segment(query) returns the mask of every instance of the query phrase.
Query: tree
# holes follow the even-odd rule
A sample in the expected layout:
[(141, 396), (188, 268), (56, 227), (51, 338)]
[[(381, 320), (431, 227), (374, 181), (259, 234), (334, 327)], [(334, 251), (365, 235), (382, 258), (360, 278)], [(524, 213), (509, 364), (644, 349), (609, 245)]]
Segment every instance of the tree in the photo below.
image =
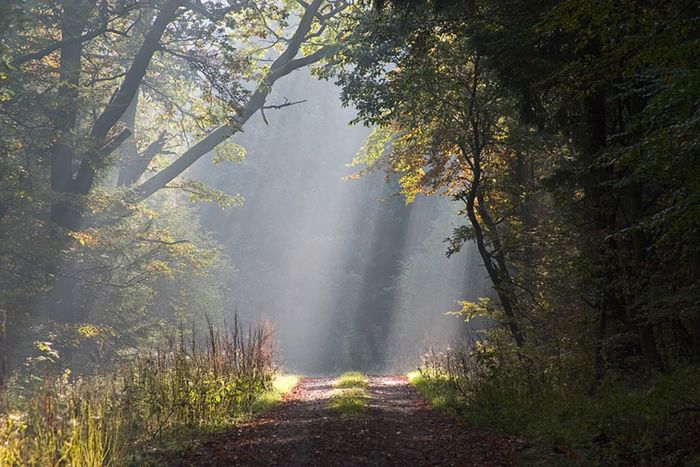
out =
[[(356, 103), (360, 120), (383, 127), (375, 133), (374, 151), (365, 155), (365, 163), (378, 164), (384, 155), (389, 157), (388, 169), (397, 173), (404, 192), (410, 201), (419, 191), (429, 194), (448, 194), (465, 203), (464, 214), (469, 218), (470, 228), (459, 228), (451, 245), (450, 254), (458, 251), (465, 241), (474, 239), (505, 313), (512, 336), (519, 346), (525, 342), (518, 320), (523, 308), (506, 256), (507, 252), (501, 223), (508, 220), (507, 211), (514, 208), (501, 200), (491, 179), (499, 175), (513, 153), (507, 143), (509, 108), (513, 106), (513, 101), (493, 77), (481, 66), (481, 56), (470, 51), (466, 37), (427, 16), (409, 19), (398, 19), (386, 28), (386, 21), (380, 26), (371, 19), (359, 26), (356, 37), (370, 36), (372, 41), (344, 51), (337, 71), (339, 83), (344, 86), (344, 99)], [(343, 67), (348, 63), (358, 64), (354, 69)]]
[[(66, 251), (65, 243), (83, 229), (96, 227), (96, 215), (101, 212), (117, 222), (141, 202), (168, 185), (192, 164), (238, 132), (249, 118), (257, 112), (294, 104), (288, 102), (266, 106), (266, 99), (274, 82), (299, 68), (312, 64), (333, 52), (338, 16), (349, 7), (349, 3), (318, 0), (310, 3), (300, 2), (295, 8), (284, 8), (259, 2), (203, 5), (195, 2), (167, 1), (154, 6), (122, 5), (68, 0), (59, 4), (57, 15), (44, 15), (40, 3), (33, 12), (47, 25), (46, 30), (54, 34), (50, 41), (41, 40), (37, 50), (26, 50), (31, 28), (11, 38), (21, 44), (12, 62), (19, 68), (13, 75), (14, 84), (26, 98), (17, 100), (9, 113), (23, 121), (27, 121), (20, 106), (40, 94), (43, 103), (31, 106), (44, 131), (41, 138), (32, 144), (45, 154), (49, 167), (51, 235), (58, 251)], [(157, 91), (153, 76), (157, 53), (193, 69), (191, 73), (182, 73), (179, 79), (193, 79), (201, 84), (200, 93), (209, 109), (210, 125), (185, 131), (190, 136), (202, 134), (200, 141), (186, 148), (181, 155), (142, 182), (138, 179), (153, 167), (152, 159), (167, 152), (165, 145), (170, 136), (161, 130), (139, 155), (131, 142), (124, 144), (133, 135), (141, 88)], [(74, 302), (77, 271), (72, 263), (61, 266), (56, 260), (47, 273), (56, 278), (49, 301), (49, 312), (59, 321), (80, 321), (81, 310)], [(129, 188), (111, 197), (114, 201), (98, 207), (93, 202), (103, 179), (117, 158), (115, 151), (123, 145), (129, 154), (118, 183)], [(222, 194), (189, 183), (178, 185), (192, 194), (224, 199)], [(29, 76), (36, 76), (56, 93), (46, 93), (42, 87), (29, 85)], [(288, 23), (289, 13), (297, 15), (298, 22), (292, 28)], [(252, 91), (244, 88), (243, 81), (255, 83)], [(85, 214), (92, 210), (90, 223), (85, 225)], [(110, 53), (120, 55), (116, 61), (109, 57)], [(116, 81), (120, 84), (112, 91), (108, 90)], [(122, 40), (116, 48), (112, 39)], [(52, 78), (51, 71), (57, 71), (57, 79)], [(46, 113), (44, 103), (52, 109)]]
[[(682, 232), (695, 232), (697, 185), (684, 175), (697, 172), (697, 164), (689, 159), (696, 153), (697, 87), (689, 84), (699, 69), (692, 55), (697, 39), (697, 8), (687, 2), (652, 4), (597, 2), (505, 2), (490, 0), (465, 4), (434, 2), (375, 2), (375, 11), (366, 11), (357, 17), (357, 29), (332, 69), (345, 91), (344, 97), (358, 106), (361, 121), (381, 125), (388, 152), (381, 143), (368, 162), (403, 174), (405, 192), (450, 192), (464, 200), (471, 227), (456, 231), (455, 246), (475, 236), (508, 320), (521, 315), (519, 325), (541, 342), (555, 341), (536, 330), (556, 316), (572, 324), (581, 312), (591, 339), (580, 340), (583, 352), (595, 346), (591, 360), (600, 379), (608, 369), (627, 369), (632, 356), (642, 355), (647, 366), (665, 372), (672, 360), (689, 356), (690, 340), (698, 343), (693, 298), (697, 290), (696, 268), (669, 268), (679, 256), (697, 265), (694, 243)], [(553, 307), (566, 303), (558, 289), (572, 292), (579, 300), (567, 310)], [(521, 344), (520, 333), (511, 328), (512, 339)], [(549, 240), (566, 252), (550, 249)], [(660, 291), (684, 289), (681, 295)], [(673, 133), (680, 145), (667, 139)], [(462, 191), (453, 188), (466, 181)]]

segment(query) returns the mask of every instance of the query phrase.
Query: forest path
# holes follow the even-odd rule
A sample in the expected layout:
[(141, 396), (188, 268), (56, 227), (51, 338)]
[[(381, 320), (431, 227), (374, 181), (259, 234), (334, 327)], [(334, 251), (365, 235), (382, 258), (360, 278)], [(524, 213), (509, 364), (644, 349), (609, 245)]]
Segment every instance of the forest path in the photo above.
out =
[(334, 390), (334, 378), (305, 378), (290, 392), (282, 403), (270, 411), (232, 430), (205, 441), (186, 454), (181, 465), (206, 466), (427, 466), (511, 465), (508, 441), (479, 431), (428, 407), (428, 405), (403, 376), (370, 376), (367, 388), (367, 411), (361, 416), (349, 417), (328, 410), (328, 404)]

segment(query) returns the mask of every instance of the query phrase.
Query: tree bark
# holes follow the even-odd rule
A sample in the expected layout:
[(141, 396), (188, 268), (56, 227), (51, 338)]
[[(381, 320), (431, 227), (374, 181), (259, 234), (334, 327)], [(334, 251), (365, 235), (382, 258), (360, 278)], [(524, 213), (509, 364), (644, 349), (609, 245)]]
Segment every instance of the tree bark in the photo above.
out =
[(121, 160), (117, 183), (117, 187), (126, 187), (134, 185), (140, 178), (144, 174), (152, 160), (159, 154), (161, 154), (167, 141), (165, 132), (162, 133), (157, 140), (152, 143), (140, 155), (134, 137), (135, 133), (136, 115), (138, 107), (138, 92), (134, 97), (130, 105), (122, 116), (121, 120), (131, 132), (131, 137), (120, 146)]
[[(58, 92), (58, 106), (53, 115), (53, 121), (58, 133), (57, 141), (51, 148), (51, 189), (57, 195), (51, 205), (51, 219), (56, 226), (71, 231), (78, 231), (82, 228), (84, 207), (75, 203), (74, 195), (87, 195), (92, 188), (97, 170), (105, 158), (118, 147), (129, 134), (127, 130), (107, 141), (108, 134), (134, 98), (152, 57), (167, 26), (176, 16), (179, 0), (169, 0), (158, 13), (130, 67), (119, 90), (97, 119), (92, 128), (88, 141), (79, 145), (77, 139), (77, 121), (83, 41), (71, 39), (80, 37), (87, 24), (87, 18), (96, 3), (83, 4), (76, 0), (65, 0), (62, 22), (62, 43), (59, 70), (60, 86)], [(75, 264), (56, 264), (54, 272), (55, 280), (46, 302), (42, 308), (47, 315), (59, 322), (79, 322), (83, 315), (81, 306), (76, 302), (77, 278)], [(82, 157), (75, 179), (73, 165), (78, 154)]]
[(117, 93), (96, 120), (92, 127), (90, 134), (89, 149), (86, 155), (82, 158), (74, 184), (74, 192), (85, 195), (91, 190), (97, 171), (104, 163), (105, 154), (98, 149), (103, 145), (110, 131), (119, 120), (135, 98), (142, 80), (146, 73), (154, 53), (160, 46), (160, 40), (168, 25), (176, 18), (178, 9), (182, 4), (181, 0), (169, 0), (160, 10), (131, 64)]

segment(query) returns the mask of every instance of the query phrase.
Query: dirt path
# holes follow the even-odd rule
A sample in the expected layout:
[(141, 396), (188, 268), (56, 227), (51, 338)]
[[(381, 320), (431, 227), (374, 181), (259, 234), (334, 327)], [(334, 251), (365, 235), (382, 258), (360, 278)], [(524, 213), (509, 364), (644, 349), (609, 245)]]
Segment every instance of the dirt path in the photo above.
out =
[(249, 466), (428, 466), (511, 465), (508, 454), (510, 449), (507, 440), (487, 435), (429, 408), (423, 399), (402, 376), (374, 376), (369, 378), (368, 393), (368, 409), (365, 415), (351, 418), (336, 414), (326, 408), (333, 389), (333, 378), (306, 378), (289, 394), (284, 402), (271, 411), (233, 430), (206, 441), (185, 456), (182, 465), (207, 466), (241, 465)]

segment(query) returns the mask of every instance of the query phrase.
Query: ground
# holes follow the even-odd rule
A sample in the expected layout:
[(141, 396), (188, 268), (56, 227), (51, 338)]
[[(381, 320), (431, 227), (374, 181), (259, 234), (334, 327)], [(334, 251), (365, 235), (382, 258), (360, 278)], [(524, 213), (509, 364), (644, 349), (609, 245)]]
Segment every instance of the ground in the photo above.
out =
[(333, 378), (305, 378), (290, 392), (282, 403), (272, 410), (232, 430), (205, 441), (189, 450), (184, 457), (181, 465), (196, 466), (429, 466), (512, 465), (513, 440), (488, 434), (430, 408), (403, 376), (370, 376), (367, 387), (367, 409), (362, 415), (348, 416), (329, 410), (329, 401), (334, 391)]

